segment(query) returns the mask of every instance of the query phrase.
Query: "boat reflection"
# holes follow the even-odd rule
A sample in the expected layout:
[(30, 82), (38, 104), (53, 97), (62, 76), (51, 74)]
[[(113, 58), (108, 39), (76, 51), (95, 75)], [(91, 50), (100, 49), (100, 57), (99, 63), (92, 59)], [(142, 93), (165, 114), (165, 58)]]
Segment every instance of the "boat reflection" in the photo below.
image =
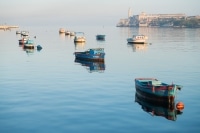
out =
[(61, 40), (65, 40), (65, 33), (59, 33), (59, 36)]
[(28, 55), (33, 55), (33, 54), (35, 50), (33, 49), (29, 49), (23, 48), (23, 49), (27, 54)]
[(104, 72), (105, 68), (105, 63), (103, 62), (87, 61), (83, 60), (75, 59), (75, 62), (78, 63), (79, 63), (83, 66), (90, 72)]
[(85, 42), (74, 42), (75, 47), (75, 51), (76, 50), (84, 49), (85, 47)]
[(101, 46), (106, 44), (106, 41), (104, 40), (96, 40), (98, 46), (99, 44), (100, 48)]
[(24, 48), (23, 45), (18, 45), (23, 48), (21, 49), (26, 52), (27, 55), (33, 55), (35, 51), (39, 52), (43, 49), (36, 49), (38, 50), (34, 49)]
[(128, 47), (132, 47), (132, 48), (134, 52), (139, 51), (143, 51), (147, 50), (147, 44), (146, 43), (144, 44), (140, 44), (134, 43), (136, 44), (128, 43), (127, 44)]
[(179, 115), (183, 113), (182, 111), (176, 109), (175, 104), (175, 102), (167, 103), (160, 102), (158, 98), (158, 101), (157, 101), (154, 99), (151, 100), (150, 98), (146, 98), (146, 96), (140, 95), (141, 94), (136, 92), (135, 95), (135, 102), (136, 102), (140, 105), (143, 110), (144, 111), (148, 113), (153, 116), (158, 116), (163, 117), (167, 119), (172, 121), (176, 121), (177, 117), (177, 115)]

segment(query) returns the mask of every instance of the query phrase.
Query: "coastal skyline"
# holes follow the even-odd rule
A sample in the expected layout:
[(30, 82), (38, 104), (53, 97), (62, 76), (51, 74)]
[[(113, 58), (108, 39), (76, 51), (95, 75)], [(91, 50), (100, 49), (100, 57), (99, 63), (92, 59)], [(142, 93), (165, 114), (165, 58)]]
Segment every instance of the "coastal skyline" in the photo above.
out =
[(15, 1), (11, 0), (0, 0), (0, 14), (1, 18), (0, 20), (0, 24), (28, 25), (81, 25), (115, 25), (120, 18), (127, 18), (128, 14), (128, 9), (131, 8), (134, 14), (138, 14), (144, 12), (151, 14), (155, 14), (157, 13), (161, 14), (184, 13), (188, 16), (200, 15), (200, 10), (198, 6), (200, 4), (199, 0), (181, 1), (183, 0), (171, 0), (165, 1), (155, 0), (151, 1), (141, 0), (123, 0), (119, 1), (109, 0), (65, 0), (41, 0), (43, 1), (35, 0), (28, 0), (30, 1), (22, 0)]

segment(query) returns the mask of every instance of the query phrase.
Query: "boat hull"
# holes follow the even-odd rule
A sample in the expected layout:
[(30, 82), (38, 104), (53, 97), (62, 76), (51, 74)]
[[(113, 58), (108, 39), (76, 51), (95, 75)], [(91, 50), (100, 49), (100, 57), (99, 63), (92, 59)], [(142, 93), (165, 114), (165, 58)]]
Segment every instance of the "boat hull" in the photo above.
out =
[(62, 33), (65, 33), (65, 29), (64, 28), (60, 28), (59, 31), (60, 35)]
[(175, 96), (161, 96), (149, 93), (146, 92), (141, 90), (141, 89), (136, 88), (136, 92), (139, 96), (145, 98), (143, 99), (149, 100), (153, 102), (165, 104), (173, 103), (175, 99)]
[(149, 38), (147, 36), (143, 35), (133, 35), (133, 37), (132, 38), (128, 38), (127, 41), (128, 43), (132, 43), (143, 44), (147, 42), (145, 41)]
[(103, 48), (95, 48), (93, 49), (89, 49), (84, 52), (75, 52), (74, 54), (76, 59), (84, 60), (91, 61), (99, 61), (104, 62), (105, 53)]
[(24, 49), (34, 49), (34, 45), (31, 44), (31, 45), (24, 44)]
[(89, 61), (97, 61), (104, 62), (104, 58), (105, 54), (101, 53), (103, 54), (93, 55), (85, 54), (85, 52), (76, 52), (74, 53), (76, 58), (77, 59)]
[(24, 43), (24, 48), (27, 49), (34, 49), (34, 41), (32, 40), (27, 40), (25, 44)]
[(75, 42), (83, 42), (87, 41), (83, 38), (78, 38), (73, 41)]
[(128, 43), (139, 44), (145, 44), (146, 42), (146, 40), (136, 40), (132, 38), (128, 38), (127, 41)]
[(24, 38), (21, 39), (17, 41), (19, 41), (19, 44), (25, 44), (26, 43), (28, 39)]
[(27, 40), (19, 40), (19, 44), (25, 44)]
[(136, 91), (143, 95), (146, 95), (150, 97), (154, 97), (156, 98), (163, 99), (163, 101), (169, 101), (169, 102), (174, 100), (175, 98), (177, 88), (178, 89), (176, 85), (174, 84), (170, 85), (163, 83), (159, 83), (161, 82), (156, 79), (150, 78), (149, 80), (148, 78), (144, 79), (138, 78), (139, 79), (135, 79), (135, 85)]
[(99, 40), (105, 40), (105, 35), (96, 35), (96, 39)]

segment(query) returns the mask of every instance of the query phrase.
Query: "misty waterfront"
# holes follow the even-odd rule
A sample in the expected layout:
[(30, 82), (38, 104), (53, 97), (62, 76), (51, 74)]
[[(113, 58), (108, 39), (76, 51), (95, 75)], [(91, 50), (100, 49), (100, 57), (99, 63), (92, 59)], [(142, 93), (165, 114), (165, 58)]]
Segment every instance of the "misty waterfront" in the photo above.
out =
[[(22, 49), (17, 41), (22, 37), (15, 34), (16, 30), (6, 31), (0, 30), (0, 34), (1, 38), (0, 43), (0, 110), (0, 132), (4, 132), (9, 133), (13, 132), (17, 133), (28, 132), (53, 132), (72, 132), (76, 133), (89, 132), (162, 132), (199, 132), (199, 118), (199, 88), (200, 66), (199, 62), (200, 54), (200, 29), (178, 28), (125, 28), (88, 26), (82, 27), (70, 27), (71, 30), (84, 32), (87, 40), (85, 44), (74, 44), (72, 37), (57, 33), (60, 27), (24, 27), (24, 30), (28, 30), (31, 38), (37, 44), (39, 44), (44, 48), (40, 51), (34, 50), (30, 51)], [(176, 121), (173, 121), (161, 116), (153, 116), (144, 111), (140, 105), (135, 100), (135, 86), (134, 79), (140, 77), (154, 77), (166, 83), (174, 83), (182, 85), (183, 89), (177, 93), (176, 103), (181, 100), (185, 105), (182, 115), (177, 115)], [(73, 53), (76, 51), (81, 51), (97, 47), (102, 47), (105, 51), (105, 61), (101, 70), (95, 69), (94, 64), (86, 65), (76, 62)], [(134, 34), (144, 34), (149, 37), (148, 44), (144, 45), (139, 45), (127, 44), (126, 39)], [(97, 41), (94, 36), (99, 33), (104, 33), (106, 36), (105, 41)], [(32, 38), (37, 35), (37, 38)]]

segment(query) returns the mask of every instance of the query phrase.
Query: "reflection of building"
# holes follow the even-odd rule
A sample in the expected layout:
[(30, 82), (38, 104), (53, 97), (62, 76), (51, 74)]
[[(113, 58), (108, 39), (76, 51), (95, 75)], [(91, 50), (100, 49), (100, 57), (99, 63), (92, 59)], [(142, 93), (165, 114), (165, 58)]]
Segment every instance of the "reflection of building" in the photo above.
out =
[(178, 110), (176, 110), (175, 105), (175, 103), (174, 102), (166, 104), (167, 103), (163, 104), (162, 102), (158, 102), (159, 100), (158, 98), (158, 101), (155, 99), (152, 100), (148, 98), (148, 99), (145, 97), (136, 92), (135, 95), (135, 101), (140, 105), (141, 105), (142, 110), (152, 115), (152, 116), (156, 116), (163, 117), (169, 120), (175, 121), (177, 119), (177, 115), (183, 114), (182, 113), (182, 112)]
[(141, 27), (153, 26), (154, 27), (159, 26), (157, 27), (162, 26), (173, 26), (172, 20), (177, 20), (186, 19), (186, 15), (184, 14), (147, 14), (144, 12), (143, 12), (138, 15), (132, 15), (131, 17), (130, 13), (131, 15), (131, 11), (129, 8), (128, 14), (128, 18), (126, 19), (120, 19), (119, 24), (118, 22), (117, 27), (130, 27), (134, 26)]
[(90, 72), (104, 72), (105, 68), (105, 64), (106, 63), (102, 62), (88, 61), (75, 59), (76, 64), (77, 63), (80, 63), (81, 65), (86, 67), (86, 69)]

